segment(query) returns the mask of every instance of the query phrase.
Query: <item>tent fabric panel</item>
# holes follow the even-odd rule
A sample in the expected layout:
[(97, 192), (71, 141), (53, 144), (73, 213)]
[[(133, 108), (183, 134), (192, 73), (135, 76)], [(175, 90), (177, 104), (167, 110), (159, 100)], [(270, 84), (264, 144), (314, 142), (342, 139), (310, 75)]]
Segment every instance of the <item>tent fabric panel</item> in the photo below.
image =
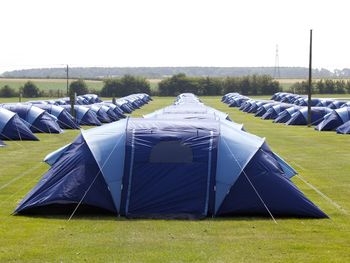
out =
[(15, 117), (15, 113), (3, 108), (0, 108), (0, 133), (1, 133), (7, 124), (13, 117), (14, 115)]
[[(193, 123), (197, 121), (177, 121), (171, 122), (159, 120), (150, 120), (145, 119), (141, 120), (130, 119), (128, 126), (126, 164), (123, 199), (125, 206), (122, 210), (129, 217), (171, 217), (176, 214), (194, 218), (207, 216), (208, 211), (210, 191), (215, 191), (210, 181), (212, 169), (208, 163), (209, 158), (214, 158), (209, 153), (216, 151), (214, 138), (218, 136), (218, 129), (217, 122), (201, 123), (201, 129)], [(171, 148), (162, 147), (163, 143)]]
[(33, 124), (41, 115), (45, 113), (45, 111), (37, 107), (33, 106), (31, 106), (27, 114), (27, 116), (26, 121), (31, 124)]
[(37, 141), (39, 140), (32, 132), (18, 115), (14, 115), (6, 125), (0, 133), (0, 138), (4, 140), (30, 140)]
[(264, 142), (265, 140), (242, 131), (230, 129), (230, 127), (225, 123), (221, 123), (220, 130), (220, 136), (218, 144), (218, 149), (216, 169), (216, 185), (215, 208), (215, 212), (217, 212), (230, 188), (232, 187), (242, 171)]
[(218, 215), (258, 215), (269, 216), (266, 206), (274, 216), (289, 216), (300, 217), (323, 218), (329, 217), (308, 199), (304, 195), (287, 177), (283, 175), (281, 170), (278, 166), (276, 160), (267, 152), (259, 150), (246, 167), (228, 194), (218, 212)]
[(126, 136), (125, 132), (126, 130), (127, 120), (120, 120), (122, 121), (116, 122), (92, 129), (86, 131), (82, 130), (82, 134), (90, 149), (101, 171), (110, 190), (117, 211), (120, 211), (121, 195), (122, 181), (124, 173), (125, 145)]
[(16, 209), (14, 213), (24, 213), (33, 208), (53, 204), (77, 204), (82, 200), (82, 204), (86, 204), (105, 209), (117, 213), (109, 191), (103, 177), (95, 160), (82, 136), (79, 136), (72, 145), (72, 147), (56, 162), (35, 187), (23, 200)]

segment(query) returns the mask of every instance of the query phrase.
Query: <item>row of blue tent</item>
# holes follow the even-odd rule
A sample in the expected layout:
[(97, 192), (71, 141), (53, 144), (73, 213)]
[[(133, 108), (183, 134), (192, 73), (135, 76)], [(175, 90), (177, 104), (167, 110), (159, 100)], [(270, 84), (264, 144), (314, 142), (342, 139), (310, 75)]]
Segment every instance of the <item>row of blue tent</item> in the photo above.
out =
[(70, 214), (70, 218), (80, 212), (99, 213), (103, 211), (129, 218), (186, 218), (195, 219), (207, 217), (234, 216), (280, 216), (322, 218), (328, 217), (296, 187), (291, 180), (297, 172), (270, 149), (264, 139), (244, 131), (242, 126), (231, 121), (226, 114), (203, 104), (195, 95), (186, 93), (178, 96), (174, 104), (140, 118), (129, 118), (87, 130), (81, 130), (81, 134), (71, 143), (46, 156), (44, 160), (51, 167), (38, 183), (26, 196), (15, 209), (15, 214)]
[[(288, 125), (307, 125), (308, 107), (279, 101), (279, 100), (283, 100), (284, 96), (276, 97), (275, 94), (272, 98), (277, 99), (277, 101), (271, 100), (254, 100), (237, 93), (229, 93), (223, 96), (222, 101), (232, 107), (237, 107), (244, 112), (255, 114), (256, 117), (267, 120), (272, 120), (276, 123), (284, 123)], [(350, 132), (350, 107), (347, 107), (348, 103), (344, 102), (339, 109), (331, 109), (330, 107), (320, 106), (311, 106), (311, 121), (312, 125), (316, 125), (315, 129), (319, 131), (324, 131), (335, 130), (339, 133), (345, 134)], [(288, 96), (284, 93), (283, 95)]]
[(97, 95), (89, 94), (87, 98), (93, 98), (88, 101), (94, 104), (78, 105), (74, 106), (75, 118), (70, 114), (71, 110), (71, 105), (63, 104), (58, 105), (50, 103), (53, 101), (35, 101), (23, 103), (12, 103), (0, 104), (0, 139), (5, 140), (39, 140), (33, 133), (61, 133), (63, 129), (79, 129), (80, 125), (95, 126), (99, 126), (103, 123), (109, 123), (126, 117), (125, 113), (130, 113), (148, 103), (151, 99), (149, 95), (145, 94), (133, 94), (116, 100), (115, 104), (111, 102), (103, 102), (98, 99)]

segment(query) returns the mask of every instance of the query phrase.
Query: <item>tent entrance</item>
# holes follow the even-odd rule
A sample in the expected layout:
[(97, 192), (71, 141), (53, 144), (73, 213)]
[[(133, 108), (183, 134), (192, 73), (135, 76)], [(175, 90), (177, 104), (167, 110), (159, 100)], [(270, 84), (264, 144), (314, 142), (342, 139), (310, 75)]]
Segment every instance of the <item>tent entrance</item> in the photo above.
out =
[(125, 214), (129, 217), (174, 218), (196, 218), (206, 216), (208, 212), (209, 198), (212, 181), (211, 179), (212, 175), (211, 168), (213, 145), (213, 132), (206, 130), (191, 130), (186, 132), (177, 130), (171, 131), (155, 131), (149, 132), (133, 130), (130, 134), (127, 145), (126, 154), (126, 163), (130, 166), (126, 169), (124, 178), (127, 178), (123, 190), (126, 199), (125, 206)]

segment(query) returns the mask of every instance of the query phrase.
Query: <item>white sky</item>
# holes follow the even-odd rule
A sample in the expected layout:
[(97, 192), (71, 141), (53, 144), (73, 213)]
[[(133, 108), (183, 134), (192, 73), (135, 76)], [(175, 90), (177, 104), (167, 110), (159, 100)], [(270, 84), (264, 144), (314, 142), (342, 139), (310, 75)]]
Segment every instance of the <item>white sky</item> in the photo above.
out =
[(309, 28), (314, 29), (314, 54), (313, 66), (319, 68), (324, 67), (329, 69), (350, 67), (350, 36), (349, 31), (350, 21), (349, 14), (350, 1), (335, 0), (329, 1), (297, 0), (177, 0), (52, 0), (0, 0), (0, 72), (13, 69), (43, 67), (56, 67), (66, 63), (75, 66), (274, 66), (276, 44), (279, 44), (279, 56), (280, 66), (308, 66)]

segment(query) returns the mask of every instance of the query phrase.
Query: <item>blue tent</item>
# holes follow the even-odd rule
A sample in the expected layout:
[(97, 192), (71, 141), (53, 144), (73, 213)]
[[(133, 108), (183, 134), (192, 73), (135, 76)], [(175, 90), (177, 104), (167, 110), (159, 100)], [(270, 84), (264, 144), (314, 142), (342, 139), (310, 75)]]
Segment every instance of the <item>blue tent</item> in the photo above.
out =
[[(307, 107), (302, 107), (296, 111), (286, 123), (288, 125), (307, 125), (308, 114), (308, 110)], [(332, 110), (328, 108), (324, 107), (312, 107), (311, 110), (311, 125), (316, 125), (323, 121), (324, 116), (331, 112), (332, 112)]]
[(259, 108), (260, 107), (265, 104), (272, 102), (270, 101), (255, 101), (254, 103), (253, 101), (250, 107), (247, 111), (247, 113), (256, 113)]
[(3, 147), (7, 145), (1, 140), (0, 141), (0, 147)]
[(350, 107), (350, 102), (347, 102), (341, 106), (341, 108), (346, 107)]
[[(296, 100), (295, 99), (294, 104), (301, 106), (308, 106), (308, 99), (306, 98), (300, 98)], [(321, 99), (315, 98), (313, 99), (311, 99), (311, 106), (313, 107), (320, 103), (321, 101)]]
[[(99, 121), (95, 112), (86, 107), (78, 105), (75, 105), (74, 108), (75, 115), (76, 121), (79, 125), (95, 126), (99, 126), (102, 125), (100, 121)], [(62, 105), (67, 111), (71, 112), (71, 106), (69, 105)]]
[(336, 131), (337, 133), (342, 134), (350, 134), (350, 121), (345, 122), (343, 125), (342, 125), (337, 128)]
[(100, 103), (100, 104), (108, 107), (112, 109), (113, 113), (114, 112), (118, 119), (126, 118), (126, 114), (125, 116), (124, 113), (122, 109), (118, 106), (110, 102), (102, 102), (104, 103)]
[(263, 105), (260, 106), (257, 110), (255, 114), (256, 117), (262, 117), (268, 110), (269, 109), (276, 105), (281, 104), (278, 102), (270, 102), (272, 103), (267, 103)]
[(328, 105), (329, 108), (334, 109), (338, 109), (342, 107), (346, 102), (342, 101), (334, 101)]
[(321, 131), (327, 131), (336, 130), (337, 128), (345, 123), (350, 120), (350, 108), (343, 107), (345, 108), (343, 108), (338, 109), (334, 110), (323, 118), (322, 122), (318, 124), (315, 128), (316, 130)]
[(321, 99), (320, 102), (315, 106), (320, 107), (327, 107), (335, 100), (329, 99)]
[(107, 111), (110, 109), (107, 107), (102, 107), (102, 105), (94, 104), (90, 105), (84, 105), (84, 107), (88, 108), (95, 113), (98, 119), (101, 123), (109, 123), (113, 121), (109, 116), (107, 113)]
[(269, 108), (261, 118), (264, 119), (273, 119), (277, 118), (280, 113), (285, 110), (293, 106), (290, 104), (281, 103), (281, 104), (274, 105), (274, 106)]
[(25, 121), (29, 126), (30, 130), (35, 133), (60, 133), (63, 131), (58, 124), (56, 118), (45, 111), (37, 107), (32, 105), (21, 104), (2, 104), (1, 107), (11, 111), (17, 113), (19, 117)]
[(0, 108), (0, 139), (5, 140), (38, 140), (38, 139), (16, 113), (10, 111), (3, 108)]
[(297, 106), (293, 106), (285, 110), (280, 113), (279, 114), (273, 121), (273, 122), (278, 123), (285, 123), (291, 118), (293, 114), (301, 108), (302, 107)]
[(63, 107), (49, 104), (35, 104), (35, 106), (44, 110), (50, 114), (56, 117), (59, 125), (62, 129), (79, 129), (79, 125), (76, 122), (72, 115), (64, 108)]
[(84, 208), (97, 207), (121, 216), (143, 218), (200, 218), (208, 216), (259, 215), (268, 216), (268, 210), (275, 216), (289, 216), (323, 218), (327, 216), (300, 192), (290, 179), (296, 172), (279, 157), (271, 151), (263, 139), (230, 126), (227, 121), (204, 119), (179, 120), (145, 119), (134, 119), (130, 118), (85, 131), (72, 143), (49, 155), (45, 160), (51, 167), (34, 189), (25, 197), (16, 209), (14, 213), (29, 213), (37, 211), (48, 214), (48, 209), (65, 209), (71, 212), (70, 208), (81, 202), (78, 210)]

